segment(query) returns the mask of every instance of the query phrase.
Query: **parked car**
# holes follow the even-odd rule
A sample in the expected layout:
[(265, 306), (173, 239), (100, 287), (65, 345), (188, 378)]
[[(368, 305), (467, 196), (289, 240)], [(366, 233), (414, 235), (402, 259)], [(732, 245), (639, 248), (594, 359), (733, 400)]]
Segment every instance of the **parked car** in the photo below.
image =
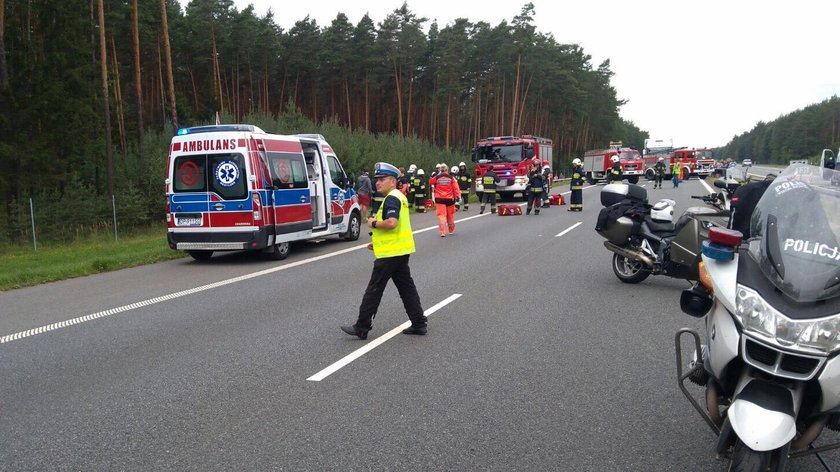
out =
[(745, 167), (751, 167), (752, 165), (752, 160), (750, 159), (744, 159), (742, 162), (742, 166)]

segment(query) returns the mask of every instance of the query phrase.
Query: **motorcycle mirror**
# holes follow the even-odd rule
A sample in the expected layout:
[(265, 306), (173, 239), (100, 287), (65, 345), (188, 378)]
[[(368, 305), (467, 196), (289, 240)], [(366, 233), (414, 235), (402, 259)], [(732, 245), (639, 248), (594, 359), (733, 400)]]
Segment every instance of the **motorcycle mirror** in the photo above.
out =
[(680, 307), (684, 313), (697, 318), (702, 318), (713, 307), (713, 300), (709, 293), (699, 284), (695, 284), (692, 288), (688, 289), (682, 291), (680, 299)]

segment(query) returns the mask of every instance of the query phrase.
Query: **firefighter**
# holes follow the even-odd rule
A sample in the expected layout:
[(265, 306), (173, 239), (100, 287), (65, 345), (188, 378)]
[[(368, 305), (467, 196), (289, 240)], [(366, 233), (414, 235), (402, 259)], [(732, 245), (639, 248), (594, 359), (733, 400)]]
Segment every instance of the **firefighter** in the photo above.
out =
[(680, 181), (680, 174), (682, 166), (682, 159), (681, 157), (672, 165), (672, 172), (673, 188), (678, 188)]
[(414, 181), (414, 201), (417, 207), (416, 211), (423, 214), (426, 210), (425, 207), (427, 184), (426, 185), (425, 173), (423, 169), (417, 169)]
[(667, 167), (665, 163), (663, 157), (659, 157), (657, 162), (654, 167), (655, 177), (655, 181), (654, 188), (662, 188), (662, 182), (664, 177), (667, 172)]
[(415, 175), (417, 168), (415, 164), (411, 164), (408, 169), (407, 174), (407, 178), (408, 182), (407, 187), (407, 198), (409, 206), (409, 209), (413, 209), (414, 203), (414, 189)]
[(582, 211), (583, 207), (583, 198), (582, 193), (584, 181), (584, 171), (581, 160), (578, 158), (573, 159), (573, 167), (570, 185), (571, 194), (570, 197), (570, 205), (568, 211)]
[(460, 190), (454, 177), (449, 174), (448, 169), (442, 168), (440, 173), (436, 176), (430, 179), (430, 184), (434, 189), (434, 200), (436, 207), (440, 236), (445, 237), (448, 229), (449, 234), (455, 233), (455, 221), (454, 216), (456, 209), (455, 205), (460, 196)]
[(615, 155), (611, 157), (612, 165), (608, 172), (607, 179), (608, 184), (614, 181), (621, 181), (621, 169), (620, 160), (619, 156)]
[(404, 167), (400, 167), (398, 168), (400, 175), (397, 181), (397, 189), (407, 196), (408, 190), (408, 186), (410, 181), (408, 176)]
[(550, 208), (550, 203), (549, 199), (550, 195), (552, 180), (552, 174), (550, 166), (548, 161), (544, 159), (542, 168), (543, 180), (543, 208)]
[(538, 165), (530, 171), (528, 176), (529, 178), (527, 196), (527, 202), (526, 215), (530, 214), (533, 207), (535, 215), (539, 215), (543, 197), (544, 189), (544, 179), (542, 171)]
[(480, 213), (482, 215), (485, 209), (485, 205), (489, 202), (491, 207), (491, 213), (496, 213), (496, 186), (500, 179), (492, 170), (492, 168), (488, 168), (482, 177), (483, 192), (481, 200)]
[(460, 194), (462, 201), (462, 207), (463, 211), (468, 211), (469, 204), (470, 190), (473, 180), (469, 174), (465, 162), (460, 162), (460, 163), (457, 169), (457, 179), (460, 190)]

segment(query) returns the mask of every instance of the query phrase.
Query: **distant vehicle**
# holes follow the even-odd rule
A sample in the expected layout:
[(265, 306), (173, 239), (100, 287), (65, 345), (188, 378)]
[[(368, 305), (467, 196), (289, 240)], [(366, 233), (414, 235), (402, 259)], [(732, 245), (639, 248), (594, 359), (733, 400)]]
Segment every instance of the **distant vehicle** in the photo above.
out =
[(634, 149), (623, 147), (622, 141), (610, 142), (610, 147), (607, 149), (586, 151), (584, 154), (584, 169), (587, 182), (592, 185), (599, 181), (607, 179), (607, 175), (612, 166), (611, 158), (618, 155), (622, 172), (621, 179), (626, 179), (632, 184), (638, 183), (640, 176), (643, 175), (643, 161), (638, 151)]
[(751, 159), (744, 159), (742, 162), (742, 166), (745, 167), (750, 167), (753, 165)]
[(530, 135), (520, 136), (499, 136), (480, 139), (472, 151), (472, 161), (476, 163), (476, 192), (480, 195), (483, 191), (483, 185), (480, 178), (491, 168), (501, 181), (497, 184), (497, 193), (501, 199), (508, 199), (520, 192), (525, 199), (528, 180), (528, 172), (534, 160), (553, 162), (553, 145), (551, 139)]

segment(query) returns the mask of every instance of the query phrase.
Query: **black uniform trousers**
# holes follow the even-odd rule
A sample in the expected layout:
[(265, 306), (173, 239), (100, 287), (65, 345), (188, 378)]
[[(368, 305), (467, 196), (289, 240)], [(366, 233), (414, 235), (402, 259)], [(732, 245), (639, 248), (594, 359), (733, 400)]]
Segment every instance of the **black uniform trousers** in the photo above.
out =
[(538, 214), (542, 205), (543, 196), (543, 192), (536, 192), (530, 189), (527, 194), (527, 203), (526, 212), (530, 212), (534, 206), (535, 208), (535, 213)]
[(664, 179), (664, 174), (658, 173), (656, 173), (655, 178), (655, 188), (658, 186), (660, 188), (662, 187), (663, 177)]
[(583, 202), (582, 189), (572, 189), (570, 196), (570, 206), (573, 208), (583, 208)]
[(357, 329), (369, 330), (372, 325), (372, 321), (376, 314), (385, 288), (389, 280), (393, 280), (397, 288), (405, 309), (414, 327), (425, 327), (428, 318), (424, 315), (417, 290), (409, 269), (409, 255), (398, 256), (376, 259), (370, 280), (362, 300), (359, 310), (359, 318), (355, 325)]

